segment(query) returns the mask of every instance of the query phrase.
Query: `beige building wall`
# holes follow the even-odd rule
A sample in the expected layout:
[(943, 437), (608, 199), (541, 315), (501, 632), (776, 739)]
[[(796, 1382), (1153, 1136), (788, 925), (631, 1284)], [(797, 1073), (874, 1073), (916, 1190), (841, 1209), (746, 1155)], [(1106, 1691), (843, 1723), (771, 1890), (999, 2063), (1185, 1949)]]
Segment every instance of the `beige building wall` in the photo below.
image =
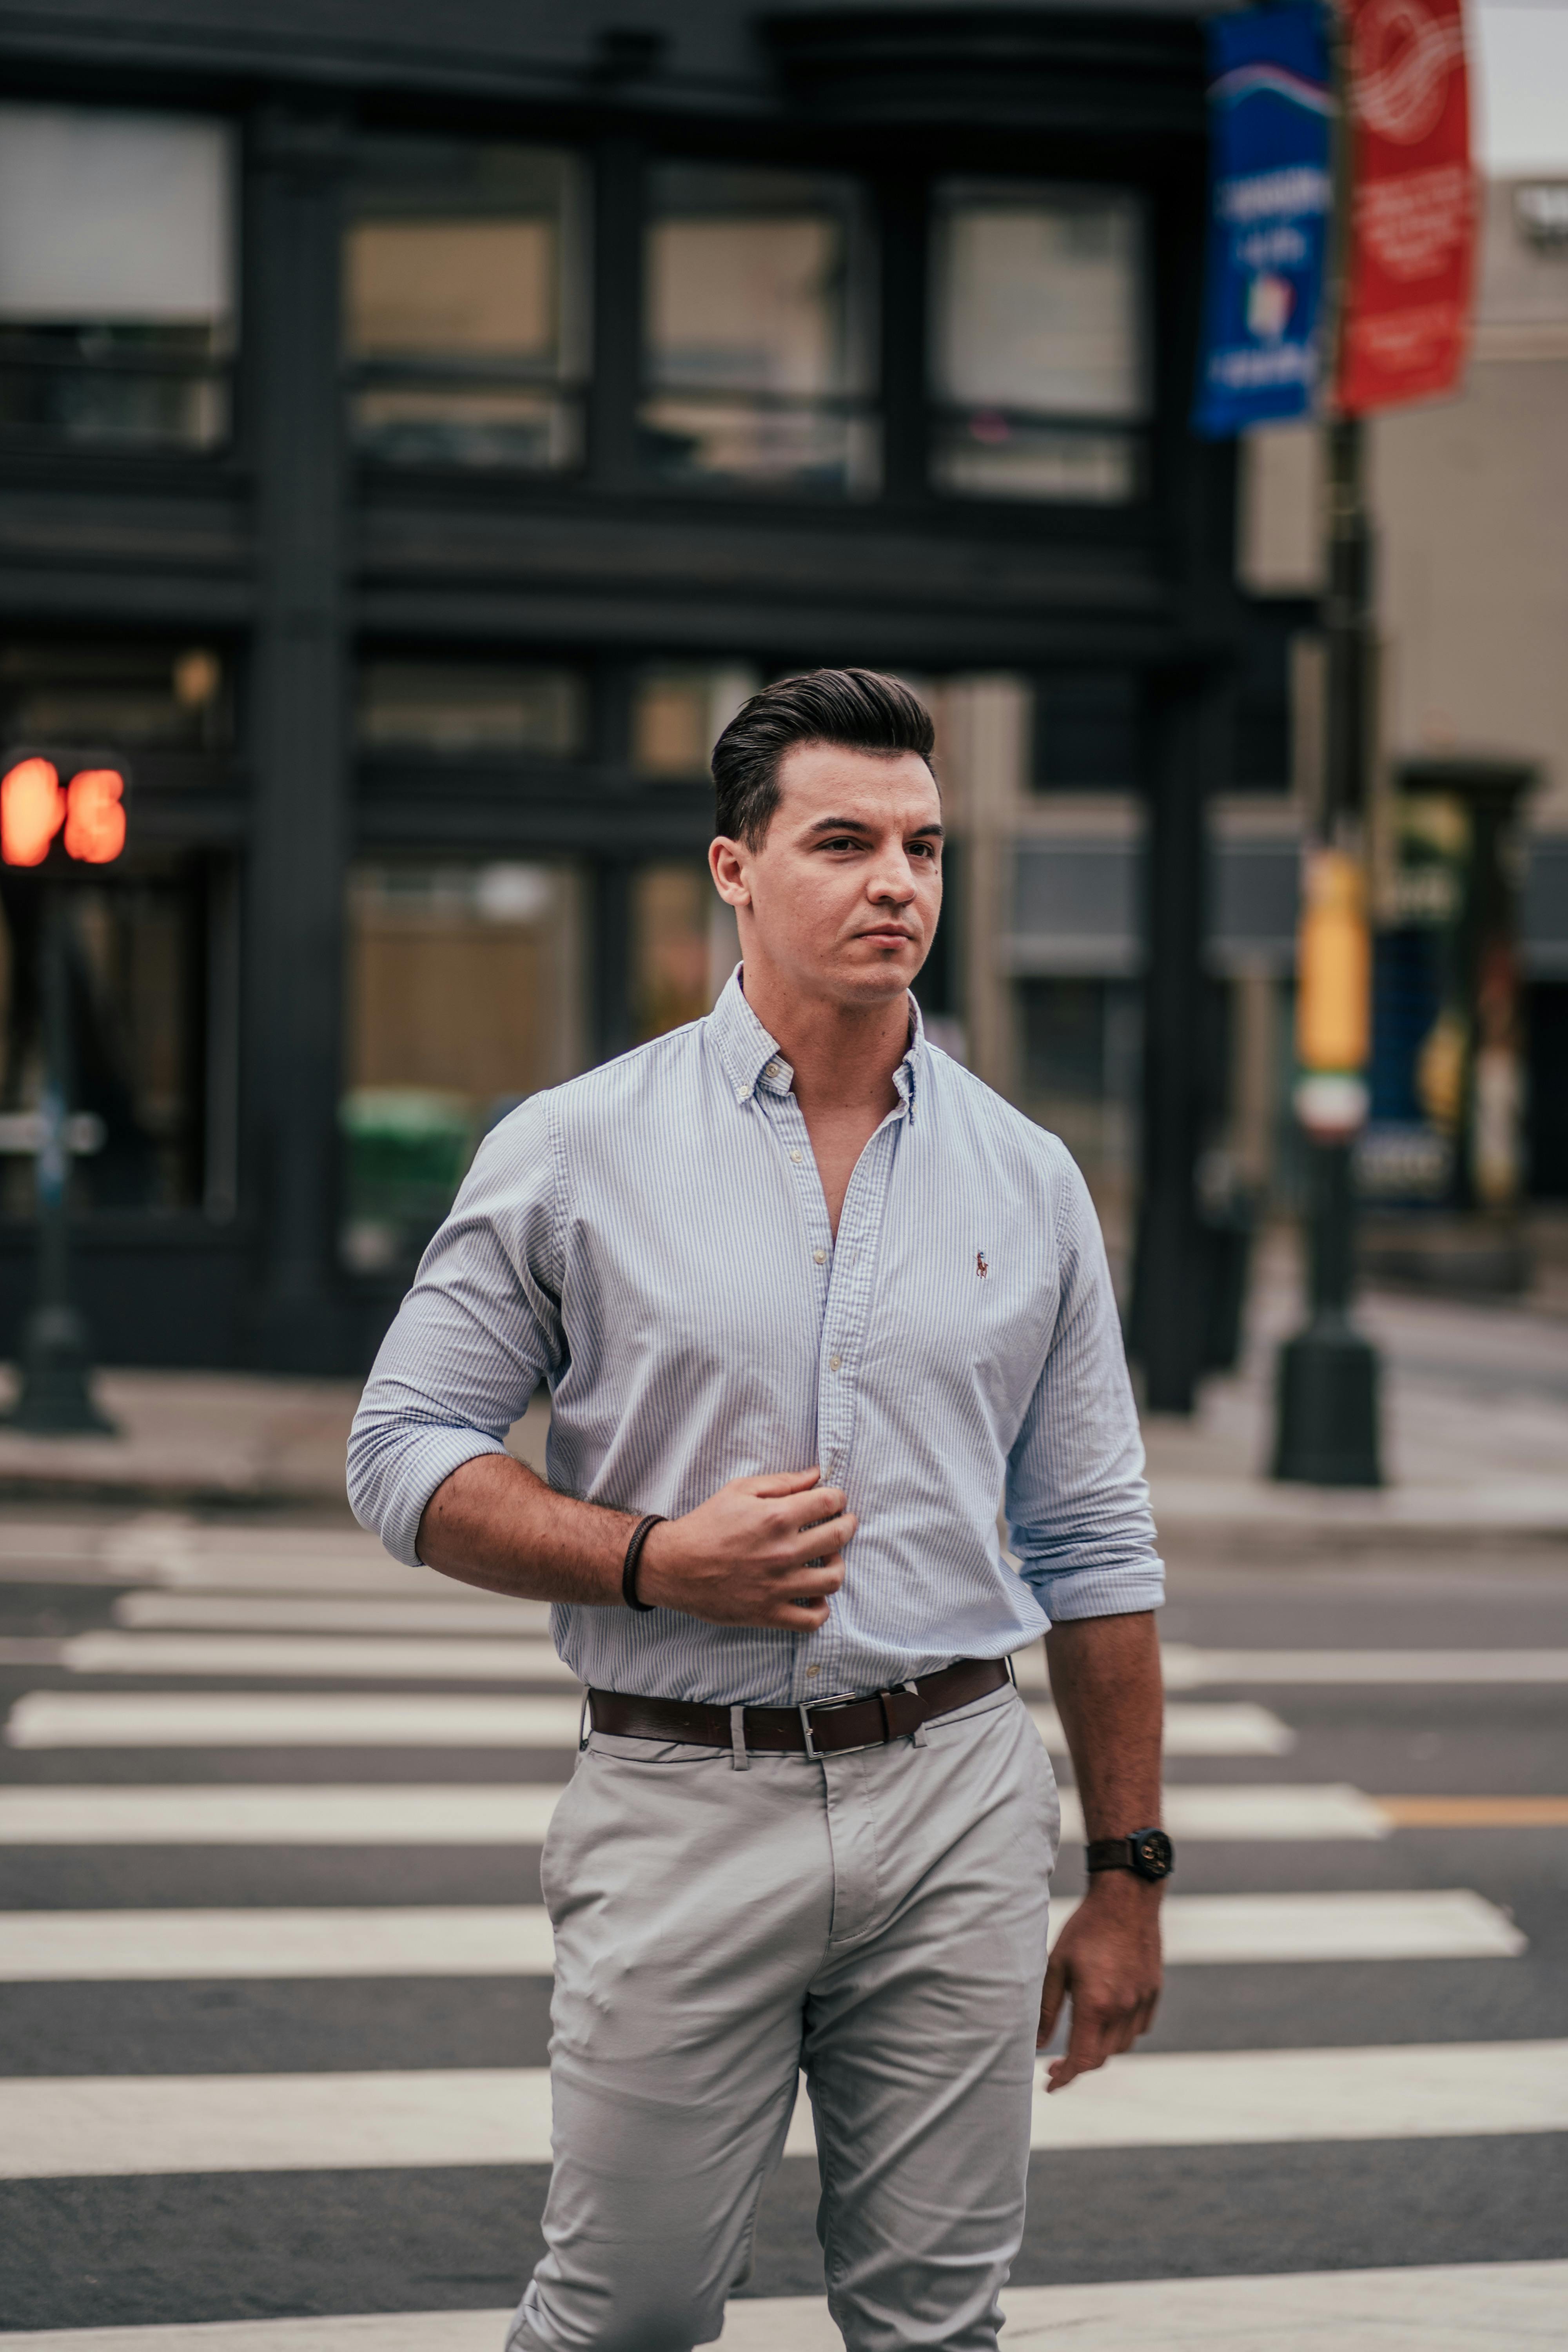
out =
[[(1389, 413), (1370, 422), (1369, 481), (1376, 541), (1376, 603), (1384, 647), (1382, 738), (1390, 757), (1460, 753), (1531, 760), (1541, 766), (1543, 784), (1530, 814), (1535, 830), (1568, 833), (1568, 236), (1531, 234), (1542, 183), (1494, 180), (1485, 187), (1477, 324), (1466, 383), (1458, 397)], [(1320, 584), (1319, 429), (1306, 425), (1251, 435), (1244, 445), (1240, 563), (1244, 578), (1261, 592), (1301, 592)]]

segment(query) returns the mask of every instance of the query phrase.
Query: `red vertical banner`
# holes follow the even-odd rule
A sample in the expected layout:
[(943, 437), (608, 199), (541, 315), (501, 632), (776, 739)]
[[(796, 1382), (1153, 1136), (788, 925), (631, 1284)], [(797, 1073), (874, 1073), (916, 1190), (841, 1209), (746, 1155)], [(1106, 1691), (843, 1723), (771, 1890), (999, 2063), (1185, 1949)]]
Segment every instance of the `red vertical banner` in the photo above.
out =
[(1468, 106), (1462, 0), (1341, 0), (1349, 37), (1350, 210), (1337, 392), (1342, 409), (1352, 415), (1449, 391), (1458, 383), (1468, 345), (1476, 205), (1469, 154)]

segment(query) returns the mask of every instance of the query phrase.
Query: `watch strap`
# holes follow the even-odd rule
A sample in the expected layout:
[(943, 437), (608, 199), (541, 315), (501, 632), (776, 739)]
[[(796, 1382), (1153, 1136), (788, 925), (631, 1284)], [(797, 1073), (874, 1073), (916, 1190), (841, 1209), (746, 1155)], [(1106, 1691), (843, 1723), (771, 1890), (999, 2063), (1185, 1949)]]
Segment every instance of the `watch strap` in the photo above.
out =
[(1090, 1874), (1110, 1869), (1138, 1870), (1134, 1855), (1134, 1840), (1130, 1836), (1090, 1841), (1086, 1847), (1087, 1869)]

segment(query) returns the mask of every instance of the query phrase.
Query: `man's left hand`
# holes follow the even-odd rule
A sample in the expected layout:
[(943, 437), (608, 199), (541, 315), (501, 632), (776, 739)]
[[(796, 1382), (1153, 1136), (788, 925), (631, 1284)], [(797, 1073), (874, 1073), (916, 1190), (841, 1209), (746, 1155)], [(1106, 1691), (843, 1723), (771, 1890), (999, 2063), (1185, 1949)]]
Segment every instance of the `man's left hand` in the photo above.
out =
[(1160, 1889), (1124, 1870), (1098, 1872), (1090, 1880), (1089, 1890), (1053, 1948), (1044, 1981), (1037, 2048), (1045, 2048), (1053, 2034), (1065, 2000), (1071, 2002), (1068, 2049), (1047, 2068), (1047, 2092), (1062, 2089), (1082, 2074), (1101, 2067), (1108, 2057), (1127, 2051), (1152, 2022), (1163, 1980), (1159, 1916)]

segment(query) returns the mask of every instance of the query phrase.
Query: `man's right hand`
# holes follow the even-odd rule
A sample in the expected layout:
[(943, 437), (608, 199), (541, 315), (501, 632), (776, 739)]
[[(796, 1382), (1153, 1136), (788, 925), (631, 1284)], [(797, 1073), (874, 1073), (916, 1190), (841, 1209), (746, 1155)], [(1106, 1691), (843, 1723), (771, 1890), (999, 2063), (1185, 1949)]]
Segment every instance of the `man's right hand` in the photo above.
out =
[(858, 1519), (846, 1511), (843, 1490), (820, 1486), (816, 1467), (802, 1472), (734, 1478), (692, 1512), (654, 1527), (646, 1540), (637, 1570), (637, 1596), (647, 1602), (719, 1623), (776, 1627), (796, 1633), (817, 1629), (828, 1616), (828, 1599), (844, 1580), (842, 1549), (855, 1532)]

